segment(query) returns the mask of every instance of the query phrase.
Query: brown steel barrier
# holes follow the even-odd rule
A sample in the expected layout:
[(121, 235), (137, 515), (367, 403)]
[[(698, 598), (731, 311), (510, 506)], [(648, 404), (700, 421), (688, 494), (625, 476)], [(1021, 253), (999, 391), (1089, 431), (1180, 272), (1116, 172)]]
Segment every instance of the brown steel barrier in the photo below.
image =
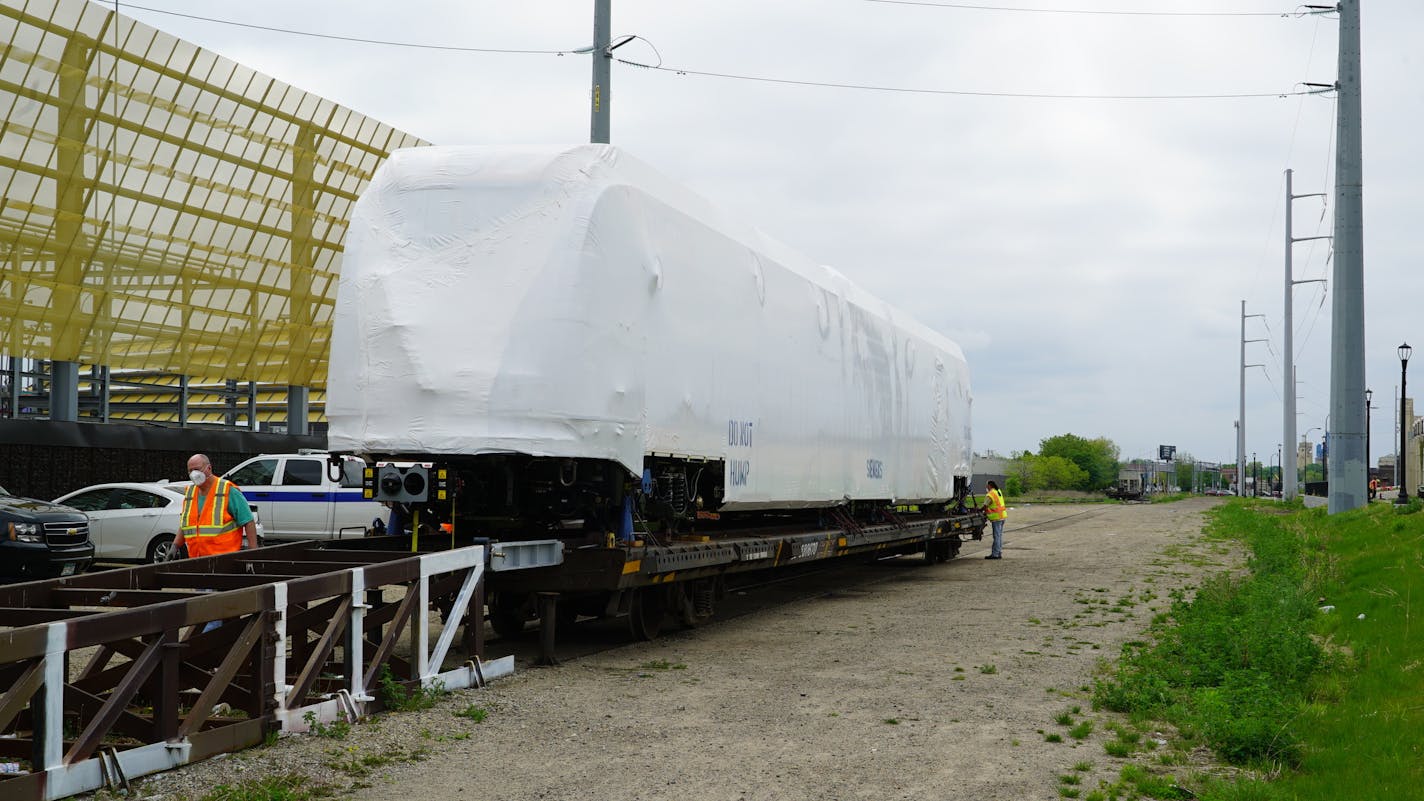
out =
[[(512, 658), (482, 664), (484, 546), (412, 554), (393, 539), (365, 539), (343, 543), (295, 543), (211, 557), (0, 587), (0, 760), (11, 772), (0, 773), (0, 799), (50, 799), (126, 784), (128, 779), (258, 744), (274, 731), (304, 731), (312, 720), (354, 719), (383, 705), (371, 690), (386, 672), (407, 687), (440, 685), (453, 690), (512, 672)], [(465, 621), (464, 650), (470, 661), (443, 672), (459, 623)], [(439, 609), (447, 623), (431, 648), (431, 608)], [(406, 657), (396, 653), (402, 636), (410, 638)]]

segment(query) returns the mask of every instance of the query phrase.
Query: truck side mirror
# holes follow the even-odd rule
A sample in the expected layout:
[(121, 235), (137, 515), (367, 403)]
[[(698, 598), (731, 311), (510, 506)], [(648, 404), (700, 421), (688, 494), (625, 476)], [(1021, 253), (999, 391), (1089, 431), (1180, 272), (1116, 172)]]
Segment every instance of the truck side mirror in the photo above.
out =
[(339, 482), (339, 487), (348, 488), (360, 489), (363, 485), (363, 473), (364, 463), (356, 459), (346, 459), (342, 461)]

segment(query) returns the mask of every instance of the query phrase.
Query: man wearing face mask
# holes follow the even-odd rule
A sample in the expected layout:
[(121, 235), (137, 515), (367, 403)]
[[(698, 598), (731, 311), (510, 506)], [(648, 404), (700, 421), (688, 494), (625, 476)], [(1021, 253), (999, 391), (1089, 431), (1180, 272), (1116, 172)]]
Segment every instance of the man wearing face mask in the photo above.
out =
[(244, 534), (246, 539), (246, 547), (256, 549), (258, 545), (255, 517), (246, 499), (238, 488), (229, 481), (213, 474), (211, 462), (205, 454), (195, 454), (186, 462), (193, 485), (185, 491), (180, 521), (180, 532), (174, 544), (175, 549), (186, 544), (190, 557), (197, 557), (234, 552), (242, 549)]

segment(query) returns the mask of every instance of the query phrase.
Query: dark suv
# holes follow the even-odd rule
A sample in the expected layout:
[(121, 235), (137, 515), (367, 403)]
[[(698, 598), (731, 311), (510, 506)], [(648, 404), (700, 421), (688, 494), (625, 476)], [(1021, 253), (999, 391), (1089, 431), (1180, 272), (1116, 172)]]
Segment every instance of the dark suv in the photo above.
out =
[(93, 562), (95, 549), (89, 537), (89, 521), (83, 512), (53, 503), (14, 496), (0, 486), (0, 580), (28, 580), (70, 575), (82, 572)]

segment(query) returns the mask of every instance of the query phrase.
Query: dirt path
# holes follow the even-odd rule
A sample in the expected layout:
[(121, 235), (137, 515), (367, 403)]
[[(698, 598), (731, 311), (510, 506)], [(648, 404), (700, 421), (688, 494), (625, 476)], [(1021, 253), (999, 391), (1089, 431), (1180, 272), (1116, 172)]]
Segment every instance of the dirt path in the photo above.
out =
[[(216, 783), (296, 770), (335, 787), (337, 796), (361, 799), (663, 799), (689, 801), (784, 799), (1057, 799), (1058, 777), (1077, 763), (1092, 762), (1082, 787), (1115, 777), (1122, 761), (1104, 753), (1106, 715), (1092, 713), (1087, 691), (1099, 659), (1115, 657), (1122, 643), (1140, 636), (1154, 613), (1168, 608), (1170, 591), (1234, 564), (1235, 554), (1200, 541), (1201, 513), (1215, 501), (1200, 498), (1172, 504), (1013, 508), (1002, 562), (984, 561), (985, 544), (968, 543), (958, 561), (929, 567), (909, 559), (868, 567), (824, 594), (645, 643), (603, 650), (554, 669), (526, 668), (488, 690), (455, 693), (429, 711), (391, 715), (356, 727), (344, 739), (301, 737), (148, 780), (138, 795), (199, 794)], [(1076, 741), (1053, 718), (1075, 704), (1098, 726), (1085, 740)], [(482, 723), (452, 714), (473, 706), (488, 712)], [(1046, 743), (1044, 733), (1062, 733), (1064, 743)]]

